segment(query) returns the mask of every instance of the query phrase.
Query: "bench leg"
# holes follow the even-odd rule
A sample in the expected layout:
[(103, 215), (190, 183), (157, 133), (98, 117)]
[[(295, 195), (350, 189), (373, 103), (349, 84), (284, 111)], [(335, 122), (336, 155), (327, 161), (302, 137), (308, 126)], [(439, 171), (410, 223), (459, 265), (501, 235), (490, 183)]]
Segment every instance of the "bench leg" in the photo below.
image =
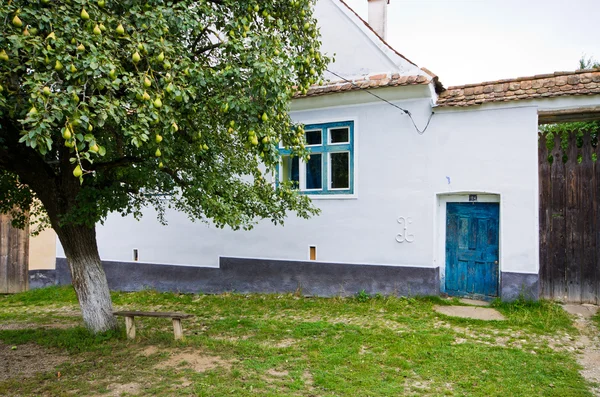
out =
[(181, 319), (177, 318), (173, 318), (172, 321), (173, 321), (174, 339), (177, 340), (182, 339), (183, 337), (183, 331), (181, 323)]
[(134, 321), (134, 317), (127, 316), (126, 318), (125, 316), (126, 330), (127, 338), (130, 339), (135, 339), (136, 333), (135, 325)]

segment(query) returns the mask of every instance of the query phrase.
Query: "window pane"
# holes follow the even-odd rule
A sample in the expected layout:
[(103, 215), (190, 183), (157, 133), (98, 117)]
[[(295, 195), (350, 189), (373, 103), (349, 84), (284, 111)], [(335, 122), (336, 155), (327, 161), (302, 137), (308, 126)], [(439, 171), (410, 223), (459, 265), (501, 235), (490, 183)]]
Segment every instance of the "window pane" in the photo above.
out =
[(309, 159), (306, 165), (306, 189), (322, 189), (322, 154), (311, 154)]
[(330, 142), (333, 143), (348, 143), (349, 141), (349, 129), (347, 128), (334, 128), (329, 131), (330, 135)]
[(295, 182), (297, 187), (299, 183), (299, 158), (297, 157), (286, 156), (282, 158), (282, 167), (281, 171), (282, 175), (282, 182)]
[(349, 174), (349, 152), (341, 152), (339, 153), (331, 153), (330, 161), (331, 171), (331, 188), (336, 189), (349, 188), (350, 175)]
[(307, 145), (321, 145), (322, 143), (322, 131), (320, 130), (310, 130), (312, 131), (307, 131), (305, 132), (306, 140)]

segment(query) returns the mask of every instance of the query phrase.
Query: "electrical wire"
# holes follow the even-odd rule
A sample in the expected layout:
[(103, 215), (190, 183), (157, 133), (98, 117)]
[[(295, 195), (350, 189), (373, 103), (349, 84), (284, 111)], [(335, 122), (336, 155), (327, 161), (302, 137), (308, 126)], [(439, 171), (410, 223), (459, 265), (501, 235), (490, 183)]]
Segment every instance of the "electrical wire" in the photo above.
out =
[(419, 135), (423, 135), (429, 126), (434, 113), (432, 110), (431, 113), (424, 128), (422, 130), (418, 128), (414, 120), (410, 111), (399, 106), (387, 100), (365, 88), (361, 87), (353, 82), (328, 69), (325, 70), (346, 82), (351, 84), (360, 90), (364, 91), (369, 94), (393, 107), (401, 111), (408, 116), (412, 123), (415, 129)]

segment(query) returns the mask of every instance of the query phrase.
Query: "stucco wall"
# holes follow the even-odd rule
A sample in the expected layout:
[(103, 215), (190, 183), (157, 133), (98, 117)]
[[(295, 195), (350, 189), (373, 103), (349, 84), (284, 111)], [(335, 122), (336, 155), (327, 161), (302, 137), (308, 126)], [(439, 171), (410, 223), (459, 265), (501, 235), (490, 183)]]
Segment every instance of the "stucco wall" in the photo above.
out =
[[(355, 179), (356, 195), (349, 199), (316, 199), (314, 204), (323, 210), (321, 216), (308, 220), (290, 217), (284, 227), (276, 227), (265, 221), (249, 232), (216, 229), (209, 225), (189, 222), (183, 214), (168, 213), (169, 227), (161, 226), (149, 209), (141, 222), (111, 214), (104, 226), (98, 226), (98, 240), (101, 257), (106, 260), (131, 261), (133, 248), (139, 249), (139, 260), (143, 262), (200, 266), (218, 266), (218, 256), (299, 260), (308, 260), (310, 244), (317, 246), (317, 261), (323, 262), (400, 265), (427, 267), (444, 266), (439, 261), (438, 237), (440, 225), (437, 207), (440, 194), (458, 192), (489, 192), (499, 196), (501, 204), (501, 248), (500, 267), (503, 272), (538, 273), (537, 144), (537, 116), (535, 107), (494, 110), (447, 112), (435, 115), (428, 130), (422, 135), (417, 134), (407, 117), (389, 105), (376, 103), (368, 105), (336, 107), (292, 113), (295, 120), (307, 123), (328, 121), (355, 120)], [(429, 111), (429, 98), (396, 102), (412, 111), (418, 124), (422, 127)], [(397, 243), (396, 235), (403, 230), (397, 220), (400, 216), (412, 218), (407, 232), (414, 236), (414, 242)]]
[(29, 245), (29, 270), (55, 269), (55, 265), (57, 246), (57, 240), (55, 232), (51, 229), (46, 229), (37, 236), (30, 238)]
[[(425, 74), (418, 67), (396, 54), (388, 47), (350, 10), (337, 0), (319, 0), (316, 4), (313, 15), (317, 18), (322, 40), (321, 52), (336, 60), (328, 66), (330, 70), (346, 78), (354, 78), (371, 74), (395, 72), (408, 75), (416, 75)], [(326, 72), (324, 76), (326, 79), (339, 80), (339, 78)]]

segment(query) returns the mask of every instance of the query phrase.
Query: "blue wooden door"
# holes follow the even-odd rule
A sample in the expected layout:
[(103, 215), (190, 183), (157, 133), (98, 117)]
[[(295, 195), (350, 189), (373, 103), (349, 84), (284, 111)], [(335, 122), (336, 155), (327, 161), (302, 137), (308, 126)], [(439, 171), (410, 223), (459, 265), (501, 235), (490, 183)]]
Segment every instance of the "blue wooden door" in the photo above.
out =
[(499, 267), (498, 262), (499, 254), (499, 203), (447, 203), (446, 246), (446, 264), (445, 287), (446, 291), (449, 295), (470, 296), (484, 298), (489, 298), (498, 296)]

